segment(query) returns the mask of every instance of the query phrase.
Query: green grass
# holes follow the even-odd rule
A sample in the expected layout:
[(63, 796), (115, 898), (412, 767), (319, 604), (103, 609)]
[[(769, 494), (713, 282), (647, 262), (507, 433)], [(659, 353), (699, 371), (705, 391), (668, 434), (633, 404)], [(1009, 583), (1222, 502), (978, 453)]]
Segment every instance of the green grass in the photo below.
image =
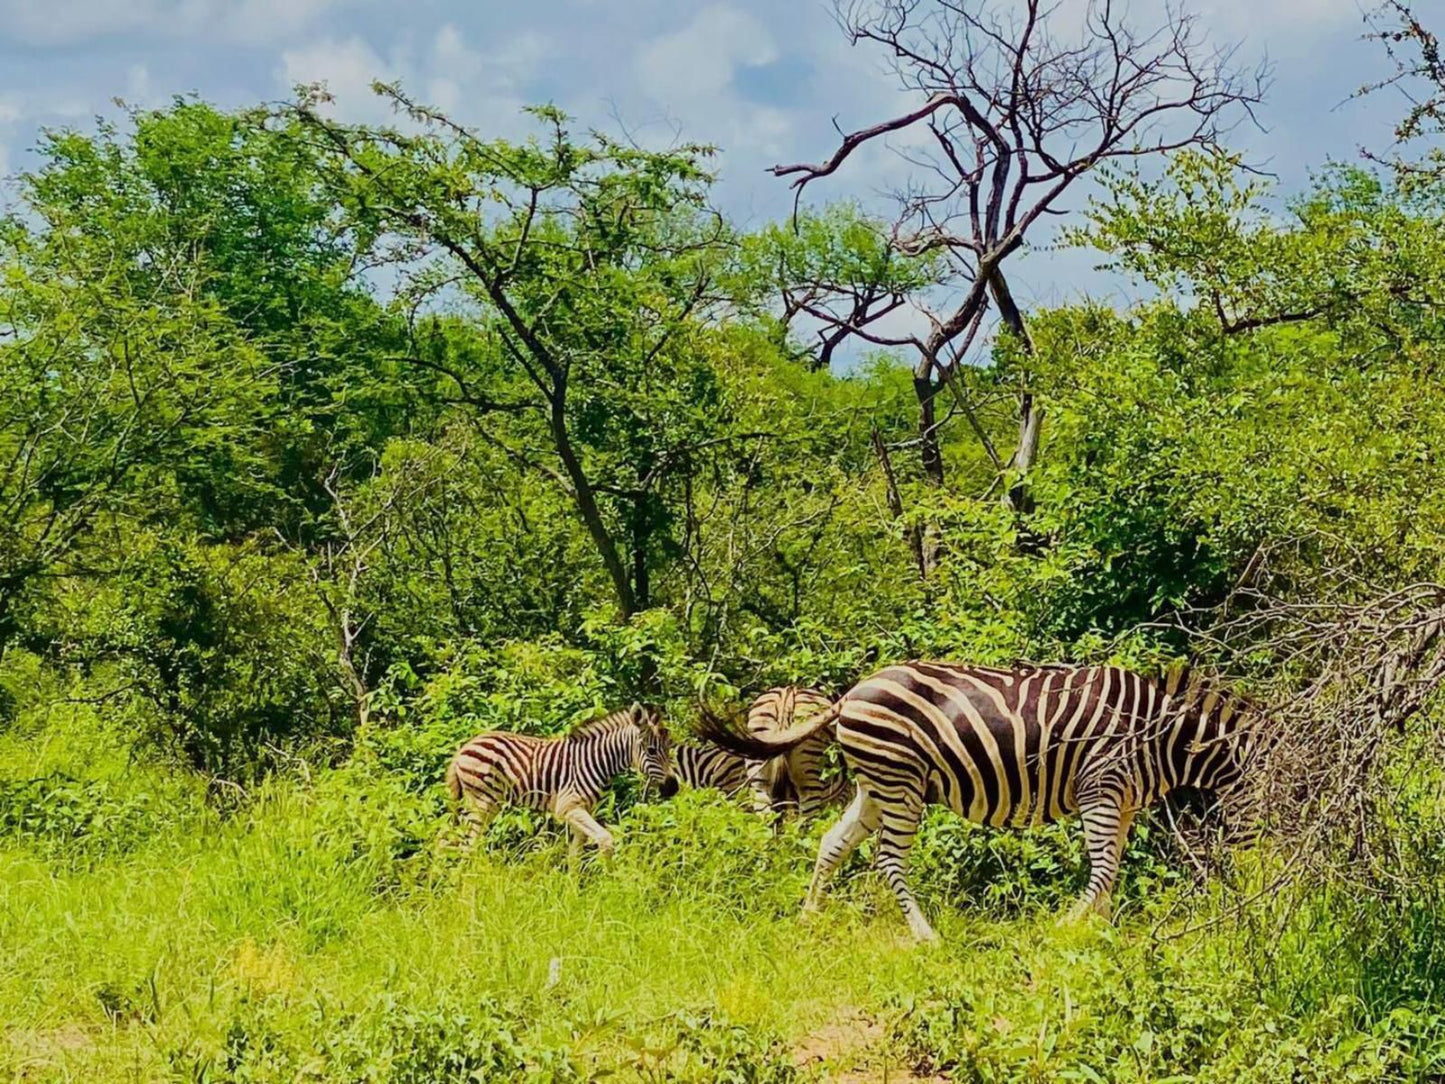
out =
[[(822, 823), (775, 834), (747, 812), (701, 794), (634, 809), (621, 818), (617, 856), (568, 869), (561, 834), (504, 817), (484, 850), (466, 857), (450, 849), (436, 794), (362, 767), (269, 784), (226, 813), (209, 808), (188, 781), (110, 758), (56, 805), (54, 833), (38, 790), (0, 789), (12, 809), (0, 859), (0, 1080), (380, 1081), (633, 1079), (746, 1081), (905, 1078), (945, 1070), (952, 1080), (1432, 1080), (1445, 1070), (1445, 1023), (1429, 1006), (1440, 988), (1432, 956), (1415, 966), (1418, 989), (1398, 1005), (1370, 993), (1381, 933), (1364, 938), (1347, 901), (1314, 900), (1311, 908), (1265, 912), (1178, 936), (1189, 924), (1223, 918), (1221, 888), (1195, 893), (1137, 852), (1117, 925), (1058, 926), (1054, 911), (1083, 873), (1072, 834), (994, 835), (938, 816), (920, 845), (917, 876), (944, 943), (915, 950), (891, 901), (860, 855), (823, 913), (806, 924), (796, 914)], [(12, 758), (0, 783), (25, 774)], [(86, 802), (125, 816), (89, 816)]]

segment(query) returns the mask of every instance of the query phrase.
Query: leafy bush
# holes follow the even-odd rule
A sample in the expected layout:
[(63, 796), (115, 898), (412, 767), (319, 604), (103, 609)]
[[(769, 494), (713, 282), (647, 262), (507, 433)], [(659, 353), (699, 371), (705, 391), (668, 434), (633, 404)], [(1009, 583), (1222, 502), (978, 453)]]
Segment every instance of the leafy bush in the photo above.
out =
[(766, 819), (715, 793), (685, 790), (669, 801), (633, 805), (618, 824), (618, 838), (624, 841), (614, 860), (618, 872), (671, 897), (688, 901), (689, 906), (773, 917), (793, 916), (800, 904), (822, 824), (802, 826), (790, 820), (777, 833)]
[(495, 1081), (513, 1084), (560, 1084), (587, 1079), (563, 1050), (533, 1044), (528, 1017), (517, 1009), (504, 1007), (489, 999), (419, 1009), (399, 1004), (394, 998), (383, 997), (359, 1012), (333, 1018), (319, 1009), (296, 1020), (268, 1002), (244, 1004), (227, 1026), (219, 1050), (180, 1049), (171, 1052), (170, 1059), (175, 1077), (214, 1084), (283, 1084), (302, 1078), (338, 1084), (361, 1080), (383, 1084), (449, 1084), (460, 1081)]
[(176, 810), (163, 810), (154, 796), (132, 785), (109, 780), (81, 780), (57, 773), (45, 777), (17, 780), (0, 779), (0, 839), (9, 838), (34, 844), (47, 850), (74, 859), (126, 852), (165, 828), (171, 827), (178, 818)]
[(291, 556), (264, 553), (254, 546), (215, 546), (151, 539), (94, 635), (101, 653), (117, 658), (138, 699), (148, 708), (146, 720), (156, 740), (195, 767), (226, 778), (247, 778), (275, 762), (278, 749), (347, 736), (348, 716), (334, 697), (328, 634), (299, 563)]
[(633, 1066), (641, 1080), (651, 1082), (678, 1082), (682, 1084), (799, 1084), (813, 1076), (795, 1066), (785, 1046), (777, 1039), (711, 1015), (680, 1013), (669, 1016), (660, 1028), (624, 1040), (637, 1053)]

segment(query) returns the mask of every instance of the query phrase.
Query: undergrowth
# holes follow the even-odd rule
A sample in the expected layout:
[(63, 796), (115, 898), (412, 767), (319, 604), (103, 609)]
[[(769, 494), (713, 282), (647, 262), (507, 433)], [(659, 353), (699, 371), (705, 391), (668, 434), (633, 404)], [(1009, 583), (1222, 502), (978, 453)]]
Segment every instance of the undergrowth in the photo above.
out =
[(915, 882), (944, 939), (937, 949), (912, 948), (888, 892), (869, 869), (867, 846), (846, 865), (824, 911), (806, 924), (796, 914), (826, 820), (774, 828), (717, 795), (686, 792), (670, 803), (619, 805), (617, 855), (569, 866), (562, 832), (522, 814), (500, 817), (477, 852), (461, 853), (438, 791), (360, 754), (347, 767), (282, 776), (220, 805), (179, 775), (120, 756), (19, 758), (32, 741), (7, 745), (0, 783), (0, 1064), (14, 1080), (321, 1081), (568, 1081), (593, 1079), (770, 1082), (945, 1075), (954, 1081), (1429, 1081), (1445, 1073), (1445, 979), (1436, 912), (1341, 893), (1267, 897), (1241, 916), (1230, 908), (1269, 874), (1267, 855), (1243, 855), (1228, 890), (1217, 880), (1203, 886), (1157, 857), (1146, 832), (1131, 847), (1116, 925), (1059, 926), (1055, 914), (1085, 876), (1076, 829), (1069, 825), (1030, 834), (992, 833), (936, 812), (916, 848)]

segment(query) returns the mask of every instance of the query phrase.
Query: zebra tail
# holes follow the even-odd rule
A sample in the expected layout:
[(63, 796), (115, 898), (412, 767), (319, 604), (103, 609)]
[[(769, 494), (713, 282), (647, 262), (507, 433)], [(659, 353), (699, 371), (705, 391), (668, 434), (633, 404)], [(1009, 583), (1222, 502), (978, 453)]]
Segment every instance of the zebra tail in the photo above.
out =
[(843, 700), (841, 699), (824, 711), (810, 716), (784, 730), (769, 734), (756, 734), (748, 732), (742, 724), (743, 715), (724, 716), (703, 706), (701, 710), (701, 720), (696, 732), (699, 737), (736, 755), (753, 759), (768, 759), (792, 749), (825, 727), (834, 724), (841, 713)]

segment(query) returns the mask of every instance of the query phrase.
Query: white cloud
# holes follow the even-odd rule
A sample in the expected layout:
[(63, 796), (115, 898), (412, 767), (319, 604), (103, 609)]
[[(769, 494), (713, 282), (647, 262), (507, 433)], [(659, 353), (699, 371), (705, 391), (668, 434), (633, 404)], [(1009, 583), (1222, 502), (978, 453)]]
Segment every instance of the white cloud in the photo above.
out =
[(0, 124), (12, 123), (20, 119), (23, 115), (19, 97), (12, 94), (0, 96)]
[(428, 101), (465, 122), (479, 125), (489, 134), (516, 135), (525, 125), (520, 111), (530, 102), (526, 90), (555, 50), (552, 40), (536, 32), (524, 32), (502, 42), (495, 50), (485, 53), (470, 46), (454, 24), (445, 24), (437, 31), (430, 50), (426, 96)]
[(735, 82), (740, 69), (767, 65), (782, 59), (776, 37), (765, 23), (740, 7), (718, 4), (702, 9), (683, 27), (645, 41), (634, 54), (633, 73), (638, 87), (651, 102), (678, 125), (688, 137), (717, 142), (729, 152), (729, 167), (750, 171), (761, 169), (761, 163), (787, 154), (794, 137), (798, 112), (794, 106), (751, 101), (740, 93)]
[(528, 102), (525, 86), (552, 52), (550, 40), (531, 32), (505, 41), (493, 52), (475, 50), (454, 25), (444, 24), (427, 47), (418, 51), (403, 44), (383, 56), (360, 37), (322, 39), (306, 46), (283, 50), (278, 76), (288, 87), (300, 83), (323, 82), (333, 97), (332, 112), (349, 121), (376, 123), (396, 120), (388, 104), (371, 91), (373, 80), (398, 81), (425, 101), (447, 112), (460, 122), (476, 126), (489, 135), (517, 135), (528, 125), (521, 111)]
[(300, 84), (323, 83), (335, 100), (331, 111), (347, 120), (362, 122), (382, 122), (392, 119), (391, 109), (370, 89), (374, 80), (391, 81), (399, 74), (392, 64), (382, 58), (361, 38), (353, 37), (345, 40), (324, 39), (302, 48), (284, 50), (281, 57), (281, 76), (288, 87)]
[(33, 44), (70, 44), (115, 34), (126, 33), (171, 37), (196, 36), (247, 43), (262, 43), (281, 40), (311, 24), (320, 14), (342, 0), (0, 0), (0, 21), (13, 36)]
[(671, 101), (692, 101), (728, 90), (739, 65), (755, 66), (770, 63), (778, 58), (778, 48), (769, 30), (755, 17), (735, 7), (716, 5), (703, 10), (684, 29), (655, 38), (641, 47), (636, 61), (640, 85), (652, 96), (665, 103)]

